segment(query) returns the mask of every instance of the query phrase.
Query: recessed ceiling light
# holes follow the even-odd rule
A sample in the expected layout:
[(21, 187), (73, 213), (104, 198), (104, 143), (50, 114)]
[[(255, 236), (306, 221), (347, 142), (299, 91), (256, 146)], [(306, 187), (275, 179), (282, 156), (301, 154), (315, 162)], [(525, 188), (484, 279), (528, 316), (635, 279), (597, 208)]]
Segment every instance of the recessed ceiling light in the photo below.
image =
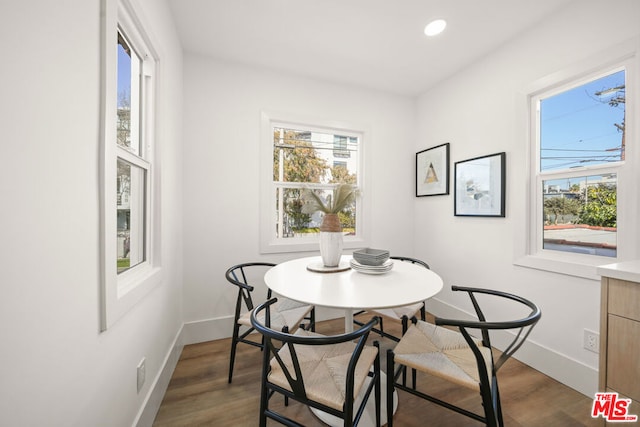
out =
[(437, 19), (427, 24), (424, 30), (425, 35), (430, 36), (434, 36), (441, 33), (445, 28), (447, 24), (445, 20), (441, 19)]

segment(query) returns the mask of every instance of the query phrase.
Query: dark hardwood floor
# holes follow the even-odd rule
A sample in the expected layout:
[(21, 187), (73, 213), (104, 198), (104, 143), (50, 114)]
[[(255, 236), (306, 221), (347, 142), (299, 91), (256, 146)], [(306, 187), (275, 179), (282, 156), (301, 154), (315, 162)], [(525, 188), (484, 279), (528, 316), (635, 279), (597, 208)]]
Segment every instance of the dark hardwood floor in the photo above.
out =
[[(181, 356), (153, 426), (213, 426), (256, 427), (258, 423), (261, 353), (259, 349), (245, 345), (239, 344), (232, 385), (227, 383), (230, 339), (225, 339), (186, 346)], [(506, 426), (536, 426), (545, 427), (600, 426), (601, 422), (590, 417), (592, 399), (511, 358), (502, 368), (499, 374), (503, 412)], [(399, 406), (394, 418), (394, 425), (401, 427), (436, 426), (442, 427), (475, 426), (482, 424), (403, 392), (399, 391)], [(451, 399), (475, 411), (481, 412), (479, 397), (476, 393), (433, 377), (423, 378), (419, 376), (418, 383), (431, 393), (445, 399)], [(325, 426), (307, 408), (294, 402), (285, 408), (280, 398), (273, 398), (272, 404), (293, 415), (305, 426)], [(338, 333), (344, 330), (343, 318), (319, 323), (316, 331), (327, 334)], [(380, 340), (383, 351), (395, 343), (372, 332), (370, 339)], [(385, 324), (385, 329), (394, 330), (392, 325)], [(270, 420), (269, 425), (278, 425)]]

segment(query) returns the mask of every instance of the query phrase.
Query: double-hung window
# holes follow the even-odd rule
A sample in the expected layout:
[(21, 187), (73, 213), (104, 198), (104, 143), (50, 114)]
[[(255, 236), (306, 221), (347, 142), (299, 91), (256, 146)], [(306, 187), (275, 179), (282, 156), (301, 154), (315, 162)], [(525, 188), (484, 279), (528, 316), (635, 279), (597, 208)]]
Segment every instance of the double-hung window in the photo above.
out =
[(360, 192), (354, 203), (338, 214), (343, 228), (345, 247), (362, 246), (364, 241), (363, 196), (362, 151), (365, 132), (354, 128), (310, 121), (298, 121), (276, 120), (264, 114), (263, 119), (262, 158), (267, 166), (263, 175), (261, 214), (261, 252), (281, 252), (311, 250), (318, 250), (319, 226), (322, 220), (322, 213), (309, 214), (302, 211), (304, 189), (314, 190), (322, 197), (328, 197), (335, 186), (342, 183), (355, 185)]
[(102, 328), (106, 329), (132, 307), (158, 280), (159, 274), (157, 213), (154, 202), (158, 189), (155, 179), (154, 160), (154, 121), (156, 56), (142, 24), (136, 15), (131, 3), (125, 0), (106, 0), (103, 18), (103, 51), (102, 90), (103, 106), (102, 129), (102, 221), (103, 259)]
[(529, 94), (530, 164), (528, 228), (526, 256), (521, 259), (522, 264), (573, 275), (594, 278), (594, 266), (613, 262), (633, 256), (636, 251), (634, 203), (637, 193), (638, 172), (630, 166), (637, 151), (633, 143), (633, 115), (628, 114), (636, 108), (632, 101), (634, 61), (627, 59), (607, 65), (587, 74), (567, 76), (557, 82), (543, 86)]
[(604, 75), (578, 82), (577, 85), (537, 96), (533, 100), (537, 113), (537, 190), (538, 214), (542, 214), (541, 241), (543, 249), (616, 258), (617, 252), (617, 203), (618, 171), (625, 158), (625, 105), (626, 89), (625, 68), (606, 71)]
[(141, 55), (127, 38), (123, 30), (119, 28), (117, 50), (117, 136), (115, 149), (117, 166), (116, 174), (117, 220), (117, 272), (121, 274), (143, 263), (147, 259), (146, 224), (146, 213), (148, 209), (148, 186), (151, 164), (147, 152), (149, 147), (144, 142), (149, 142), (140, 125), (147, 122), (143, 116), (143, 108), (147, 107), (140, 99), (143, 91), (149, 90), (150, 73), (144, 71), (145, 66), (150, 67), (149, 63), (145, 64)]

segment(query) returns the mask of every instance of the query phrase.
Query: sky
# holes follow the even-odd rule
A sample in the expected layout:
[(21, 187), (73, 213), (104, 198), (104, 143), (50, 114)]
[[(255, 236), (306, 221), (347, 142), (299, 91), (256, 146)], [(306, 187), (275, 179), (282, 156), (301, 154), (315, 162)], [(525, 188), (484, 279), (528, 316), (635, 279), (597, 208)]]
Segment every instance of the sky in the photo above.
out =
[(610, 106), (608, 102), (617, 92), (600, 97), (594, 94), (600, 91), (625, 85), (625, 74), (623, 70), (575, 88), (542, 100), (540, 107), (541, 133), (541, 170), (546, 171), (608, 163), (620, 160), (622, 134), (613, 124), (623, 124), (625, 103), (615, 107)]
[(120, 106), (121, 100), (120, 93), (127, 93), (130, 97), (131, 75), (131, 59), (120, 44), (118, 44), (117, 69), (118, 100), (118, 106)]

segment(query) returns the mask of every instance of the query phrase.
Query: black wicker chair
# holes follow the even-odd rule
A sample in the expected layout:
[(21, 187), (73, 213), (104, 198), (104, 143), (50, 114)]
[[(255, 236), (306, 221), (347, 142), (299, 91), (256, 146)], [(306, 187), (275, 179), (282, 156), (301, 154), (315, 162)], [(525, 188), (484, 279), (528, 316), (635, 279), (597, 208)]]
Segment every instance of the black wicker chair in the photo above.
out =
[[(250, 321), (250, 314), (254, 307), (252, 296), (254, 288), (249, 282), (252, 277), (262, 277), (267, 270), (277, 264), (262, 262), (250, 262), (236, 265), (228, 269), (225, 274), (226, 279), (238, 288), (234, 318), (234, 327), (232, 336), (228, 382), (232, 382), (237, 343), (243, 343), (263, 349), (263, 341), (261, 335), (258, 342), (248, 336), (254, 331)], [(284, 331), (295, 330), (306, 320), (306, 329), (315, 330), (315, 310), (313, 306), (290, 300), (282, 297), (277, 305), (272, 308), (272, 326)], [(267, 300), (273, 296), (270, 289), (267, 294)]]
[[(395, 387), (484, 423), (488, 426), (504, 426), (497, 377), (496, 375), (501, 366), (518, 350), (541, 317), (541, 311), (534, 303), (524, 298), (504, 292), (486, 289), (453, 286), (451, 290), (467, 292), (470, 297), (477, 316), (477, 320), (459, 320), (436, 318), (434, 324), (418, 321), (411, 325), (395, 348), (387, 351), (387, 396), (391, 396)], [(479, 392), (485, 413), (481, 415), (431, 396), (417, 389), (415, 370), (439, 377), (457, 384)], [(528, 312), (524, 317), (509, 321), (487, 321), (478, 301), (478, 295), (482, 298), (498, 298), (524, 305)], [(512, 330), (515, 334), (506, 349), (495, 360), (490, 341), (490, 332), (498, 330)], [(398, 380), (401, 372), (405, 372), (409, 367), (414, 371), (412, 387)], [(388, 427), (393, 427), (393, 415), (388, 413)], [(470, 331), (475, 331), (480, 338), (473, 337)]]
[[(426, 318), (425, 305), (424, 301), (414, 304), (384, 309), (379, 309), (363, 310), (354, 314), (354, 316), (367, 312), (380, 316), (380, 323), (379, 328), (374, 329), (375, 332), (396, 342), (400, 341), (400, 337), (388, 333), (384, 331), (384, 319), (402, 323), (402, 335), (406, 332), (409, 324), (409, 320), (415, 321), (419, 312), (420, 318), (424, 322)], [(416, 264), (424, 267), (430, 269), (429, 265), (424, 261), (414, 258), (399, 256), (391, 256), (390, 259)], [(362, 326), (364, 324), (360, 321), (354, 318), (354, 324)]]
[[(356, 426), (361, 418), (372, 392), (375, 398), (376, 426), (380, 426), (380, 359), (378, 343), (373, 346), (365, 345), (370, 331), (378, 319), (374, 318), (361, 328), (352, 332), (334, 336), (325, 336), (299, 328), (294, 334), (277, 331), (269, 327), (272, 316), (271, 309), (278, 299), (274, 298), (258, 306), (251, 316), (252, 326), (263, 335), (265, 344), (262, 375), (259, 426), (265, 427), (269, 418), (287, 426), (302, 426), (299, 423), (269, 408), (269, 402), (274, 392), (285, 396), (285, 402), (291, 399), (343, 420), (344, 426)], [(355, 400), (359, 395), (363, 396), (361, 403), (355, 408)]]

